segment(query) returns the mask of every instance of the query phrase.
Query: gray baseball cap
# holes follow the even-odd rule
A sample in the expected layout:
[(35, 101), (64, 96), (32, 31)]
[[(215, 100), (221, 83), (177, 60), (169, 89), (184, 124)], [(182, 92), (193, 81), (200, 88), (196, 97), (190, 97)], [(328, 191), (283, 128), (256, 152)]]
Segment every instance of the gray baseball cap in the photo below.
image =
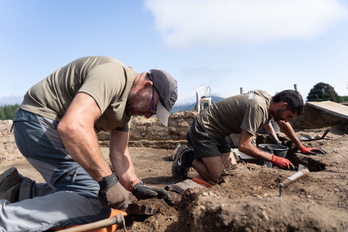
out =
[(171, 110), (175, 103), (178, 95), (177, 92), (178, 89), (177, 82), (170, 74), (162, 70), (151, 69), (151, 70), (147, 72), (147, 77), (153, 82), (155, 90), (156, 90), (159, 95), (160, 98), (156, 109), (156, 114), (158, 119), (163, 125), (167, 126), (168, 124), (169, 111)]

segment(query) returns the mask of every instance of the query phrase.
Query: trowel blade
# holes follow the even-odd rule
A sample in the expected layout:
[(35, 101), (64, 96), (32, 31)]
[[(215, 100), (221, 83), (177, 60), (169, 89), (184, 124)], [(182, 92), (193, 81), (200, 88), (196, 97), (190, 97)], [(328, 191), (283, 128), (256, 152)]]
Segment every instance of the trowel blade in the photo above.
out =
[(307, 168), (307, 167), (301, 164), (299, 164), (298, 169), (298, 171), (300, 171), (306, 168)]

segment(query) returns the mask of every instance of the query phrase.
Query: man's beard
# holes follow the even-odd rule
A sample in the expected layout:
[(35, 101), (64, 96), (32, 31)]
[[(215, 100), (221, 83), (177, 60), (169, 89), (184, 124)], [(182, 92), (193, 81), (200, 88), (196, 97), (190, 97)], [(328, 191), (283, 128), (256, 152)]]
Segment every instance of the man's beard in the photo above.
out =
[(276, 110), (276, 111), (274, 115), (273, 114), (273, 119), (276, 121), (285, 120), (280, 116), (284, 113), (283, 112), (287, 111), (284, 109), (280, 109)]
[(145, 112), (147, 111), (146, 107), (146, 103), (141, 99), (142, 100), (138, 100), (138, 96), (137, 98), (135, 94), (130, 94), (128, 99), (127, 101), (126, 108), (125, 110), (127, 115), (132, 116), (130, 115), (135, 115), (135, 113), (140, 111), (141, 112)]

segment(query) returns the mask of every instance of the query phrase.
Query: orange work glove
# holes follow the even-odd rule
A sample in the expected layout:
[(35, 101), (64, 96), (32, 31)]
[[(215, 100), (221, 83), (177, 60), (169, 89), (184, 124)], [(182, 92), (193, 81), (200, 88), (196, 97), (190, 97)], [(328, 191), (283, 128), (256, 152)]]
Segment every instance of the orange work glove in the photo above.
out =
[(304, 146), (302, 146), (299, 150), (302, 152), (300, 153), (314, 155), (321, 154), (325, 154), (327, 153), (323, 150), (318, 148), (308, 148)]
[(287, 159), (280, 157), (277, 156), (272, 154), (272, 158), (271, 163), (283, 169), (290, 169), (290, 167), (294, 168), (294, 165)]

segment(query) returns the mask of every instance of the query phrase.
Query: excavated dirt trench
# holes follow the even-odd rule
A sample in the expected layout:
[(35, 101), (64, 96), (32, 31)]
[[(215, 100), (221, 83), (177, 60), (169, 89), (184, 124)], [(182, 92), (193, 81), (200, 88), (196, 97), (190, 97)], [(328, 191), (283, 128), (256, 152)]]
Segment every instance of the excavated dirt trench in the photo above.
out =
[[(130, 228), (134, 231), (164, 231), (168, 232), (181, 231), (348, 231), (348, 173), (347, 169), (348, 145), (348, 136), (339, 132), (332, 131), (325, 139), (315, 141), (303, 142), (308, 146), (323, 148), (328, 154), (311, 156), (301, 154), (289, 143), (290, 147), (287, 157), (297, 166), (301, 164), (307, 167), (311, 173), (283, 189), (281, 198), (276, 197), (279, 193), (279, 183), (294, 174), (297, 170), (282, 170), (276, 167), (270, 168), (250, 163), (241, 163), (232, 169), (226, 170), (221, 183), (211, 188), (197, 188), (186, 190), (183, 195), (171, 192), (175, 203), (172, 207), (160, 200), (148, 200), (139, 202), (160, 208), (160, 213), (149, 218), (143, 222), (135, 222)], [(165, 182), (172, 181), (168, 176)], [(193, 171), (191, 177), (197, 174)], [(177, 182), (181, 180), (173, 180)]]

